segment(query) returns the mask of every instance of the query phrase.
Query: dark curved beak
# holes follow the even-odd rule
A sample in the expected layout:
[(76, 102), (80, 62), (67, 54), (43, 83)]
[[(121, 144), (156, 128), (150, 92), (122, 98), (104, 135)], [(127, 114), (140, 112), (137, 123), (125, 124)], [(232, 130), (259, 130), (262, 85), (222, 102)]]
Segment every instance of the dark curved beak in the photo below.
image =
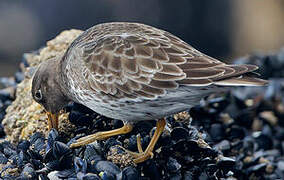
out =
[(54, 114), (50, 112), (47, 112), (48, 120), (48, 129), (49, 131), (53, 128), (57, 130), (58, 130), (58, 119), (59, 113), (56, 113)]

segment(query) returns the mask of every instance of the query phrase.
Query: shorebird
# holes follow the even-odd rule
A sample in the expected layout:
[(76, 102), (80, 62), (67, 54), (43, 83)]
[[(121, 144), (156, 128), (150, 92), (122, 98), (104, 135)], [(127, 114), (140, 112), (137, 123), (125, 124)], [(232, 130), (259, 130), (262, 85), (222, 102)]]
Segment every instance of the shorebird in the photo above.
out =
[(63, 56), (53, 58), (42, 63), (34, 75), (32, 85), (32, 95), (35, 101), (41, 104), (47, 112), (49, 129), (58, 127), (58, 118), (59, 112), (68, 102), (73, 101), (84, 105), (102, 115), (124, 121), (124, 126), (118, 129), (96, 133), (81, 138), (71, 145), (72, 149), (95, 141), (104, 139), (121, 134), (125, 134), (131, 131), (134, 123), (138, 121), (157, 120), (157, 128), (146, 150), (142, 150), (140, 138), (137, 139), (138, 153), (132, 152), (135, 163), (140, 163), (150, 158), (155, 145), (166, 124), (165, 117), (185, 110), (199, 103), (201, 99), (213, 93), (219, 92), (227, 87), (238, 86), (260, 86), (265, 85), (267, 81), (253, 77), (253, 72), (259, 68), (254, 65), (229, 65), (200, 52), (179, 38), (168, 32), (145, 24), (122, 22), (101, 24), (91, 27), (74, 40)]

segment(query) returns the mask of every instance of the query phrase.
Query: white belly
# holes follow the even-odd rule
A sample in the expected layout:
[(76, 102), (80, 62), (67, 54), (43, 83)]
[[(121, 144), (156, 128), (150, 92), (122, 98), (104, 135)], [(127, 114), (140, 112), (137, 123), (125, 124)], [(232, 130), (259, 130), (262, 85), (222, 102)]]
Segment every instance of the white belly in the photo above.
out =
[(211, 90), (202, 92), (202, 90), (194, 89), (187, 87), (183, 86), (176, 90), (172, 90), (167, 92), (165, 96), (157, 98), (156, 100), (142, 100), (138, 102), (129, 101), (129, 103), (123, 103), (125, 106), (121, 106), (122, 102), (118, 102), (112, 101), (106, 103), (99, 101), (93, 101), (90, 99), (78, 102), (90, 108), (96, 112), (107, 117), (128, 121), (133, 121), (150, 120), (159, 119), (169, 115), (177, 113), (188, 109), (196, 105), (198, 105), (201, 99), (209, 94)]

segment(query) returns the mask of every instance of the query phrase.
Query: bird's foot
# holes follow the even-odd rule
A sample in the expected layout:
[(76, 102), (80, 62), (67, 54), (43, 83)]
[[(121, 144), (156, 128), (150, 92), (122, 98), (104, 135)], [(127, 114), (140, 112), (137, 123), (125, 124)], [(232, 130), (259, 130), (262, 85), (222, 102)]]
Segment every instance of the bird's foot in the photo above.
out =
[(141, 163), (149, 159), (149, 158), (153, 158), (154, 156), (153, 152), (155, 145), (157, 142), (164, 129), (166, 124), (166, 120), (164, 119), (160, 120), (158, 120), (156, 125), (156, 129), (154, 134), (146, 150), (144, 151), (143, 151), (141, 143), (141, 137), (138, 133), (137, 138), (137, 148), (139, 153), (138, 153), (123, 149), (129, 154), (133, 157), (133, 162), (137, 164), (140, 163)]
[(133, 158), (133, 162), (137, 164), (140, 163), (141, 163), (149, 159), (152, 159), (154, 156), (153, 152), (147, 151), (139, 153), (134, 152), (126, 150), (126, 152), (132, 156)]
[(149, 150), (143, 151), (142, 146), (140, 133), (139, 135), (138, 133), (137, 138), (137, 145), (138, 151), (139, 153), (134, 152), (127, 150), (125, 151), (132, 156), (134, 160), (132, 161), (137, 164), (138, 163), (144, 162), (145, 161), (149, 159), (149, 158), (153, 158), (154, 156), (153, 152), (148, 149), (150, 148), (146, 148)]
[(131, 131), (133, 127), (131, 124), (125, 124), (123, 127), (116, 129), (108, 131), (99, 132), (77, 139), (76, 142), (71, 144), (70, 147), (70, 148), (74, 148), (89, 144), (97, 140), (101, 140), (106, 139), (113, 136), (117, 135), (124, 134), (131, 132)]

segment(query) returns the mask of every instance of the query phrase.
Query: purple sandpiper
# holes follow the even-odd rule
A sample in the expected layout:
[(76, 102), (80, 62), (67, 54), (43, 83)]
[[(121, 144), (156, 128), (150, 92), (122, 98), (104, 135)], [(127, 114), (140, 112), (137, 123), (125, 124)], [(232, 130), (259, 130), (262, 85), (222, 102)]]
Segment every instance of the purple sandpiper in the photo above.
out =
[(146, 150), (142, 151), (141, 142), (137, 137), (138, 153), (131, 152), (135, 163), (143, 162), (152, 156), (154, 147), (166, 124), (165, 117), (185, 110), (199, 103), (201, 99), (213, 93), (224, 91), (225, 87), (242, 86), (264, 86), (268, 81), (256, 78), (254, 71), (259, 68), (254, 65), (241, 64), (237, 65), (229, 65), (206, 55), (200, 52), (179, 38), (166, 31), (145, 24), (122, 22), (101, 24), (91, 27), (74, 40), (63, 56), (53, 58), (42, 63), (34, 75), (32, 85), (32, 94), (34, 99), (43, 106), (47, 112), (49, 129), (58, 127), (58, 119), (59, 111), (68, 103), (72, 101), (82, 104), (100, 114), (112, 118), (124, 121), (124, 126), (114, 130), (95, 133), (81, 138), (71, 145), (72, 148), (84, 145), (113, 136), (130, 132), (134, 123), (138, 121), (157, 120), (157, 128)]

